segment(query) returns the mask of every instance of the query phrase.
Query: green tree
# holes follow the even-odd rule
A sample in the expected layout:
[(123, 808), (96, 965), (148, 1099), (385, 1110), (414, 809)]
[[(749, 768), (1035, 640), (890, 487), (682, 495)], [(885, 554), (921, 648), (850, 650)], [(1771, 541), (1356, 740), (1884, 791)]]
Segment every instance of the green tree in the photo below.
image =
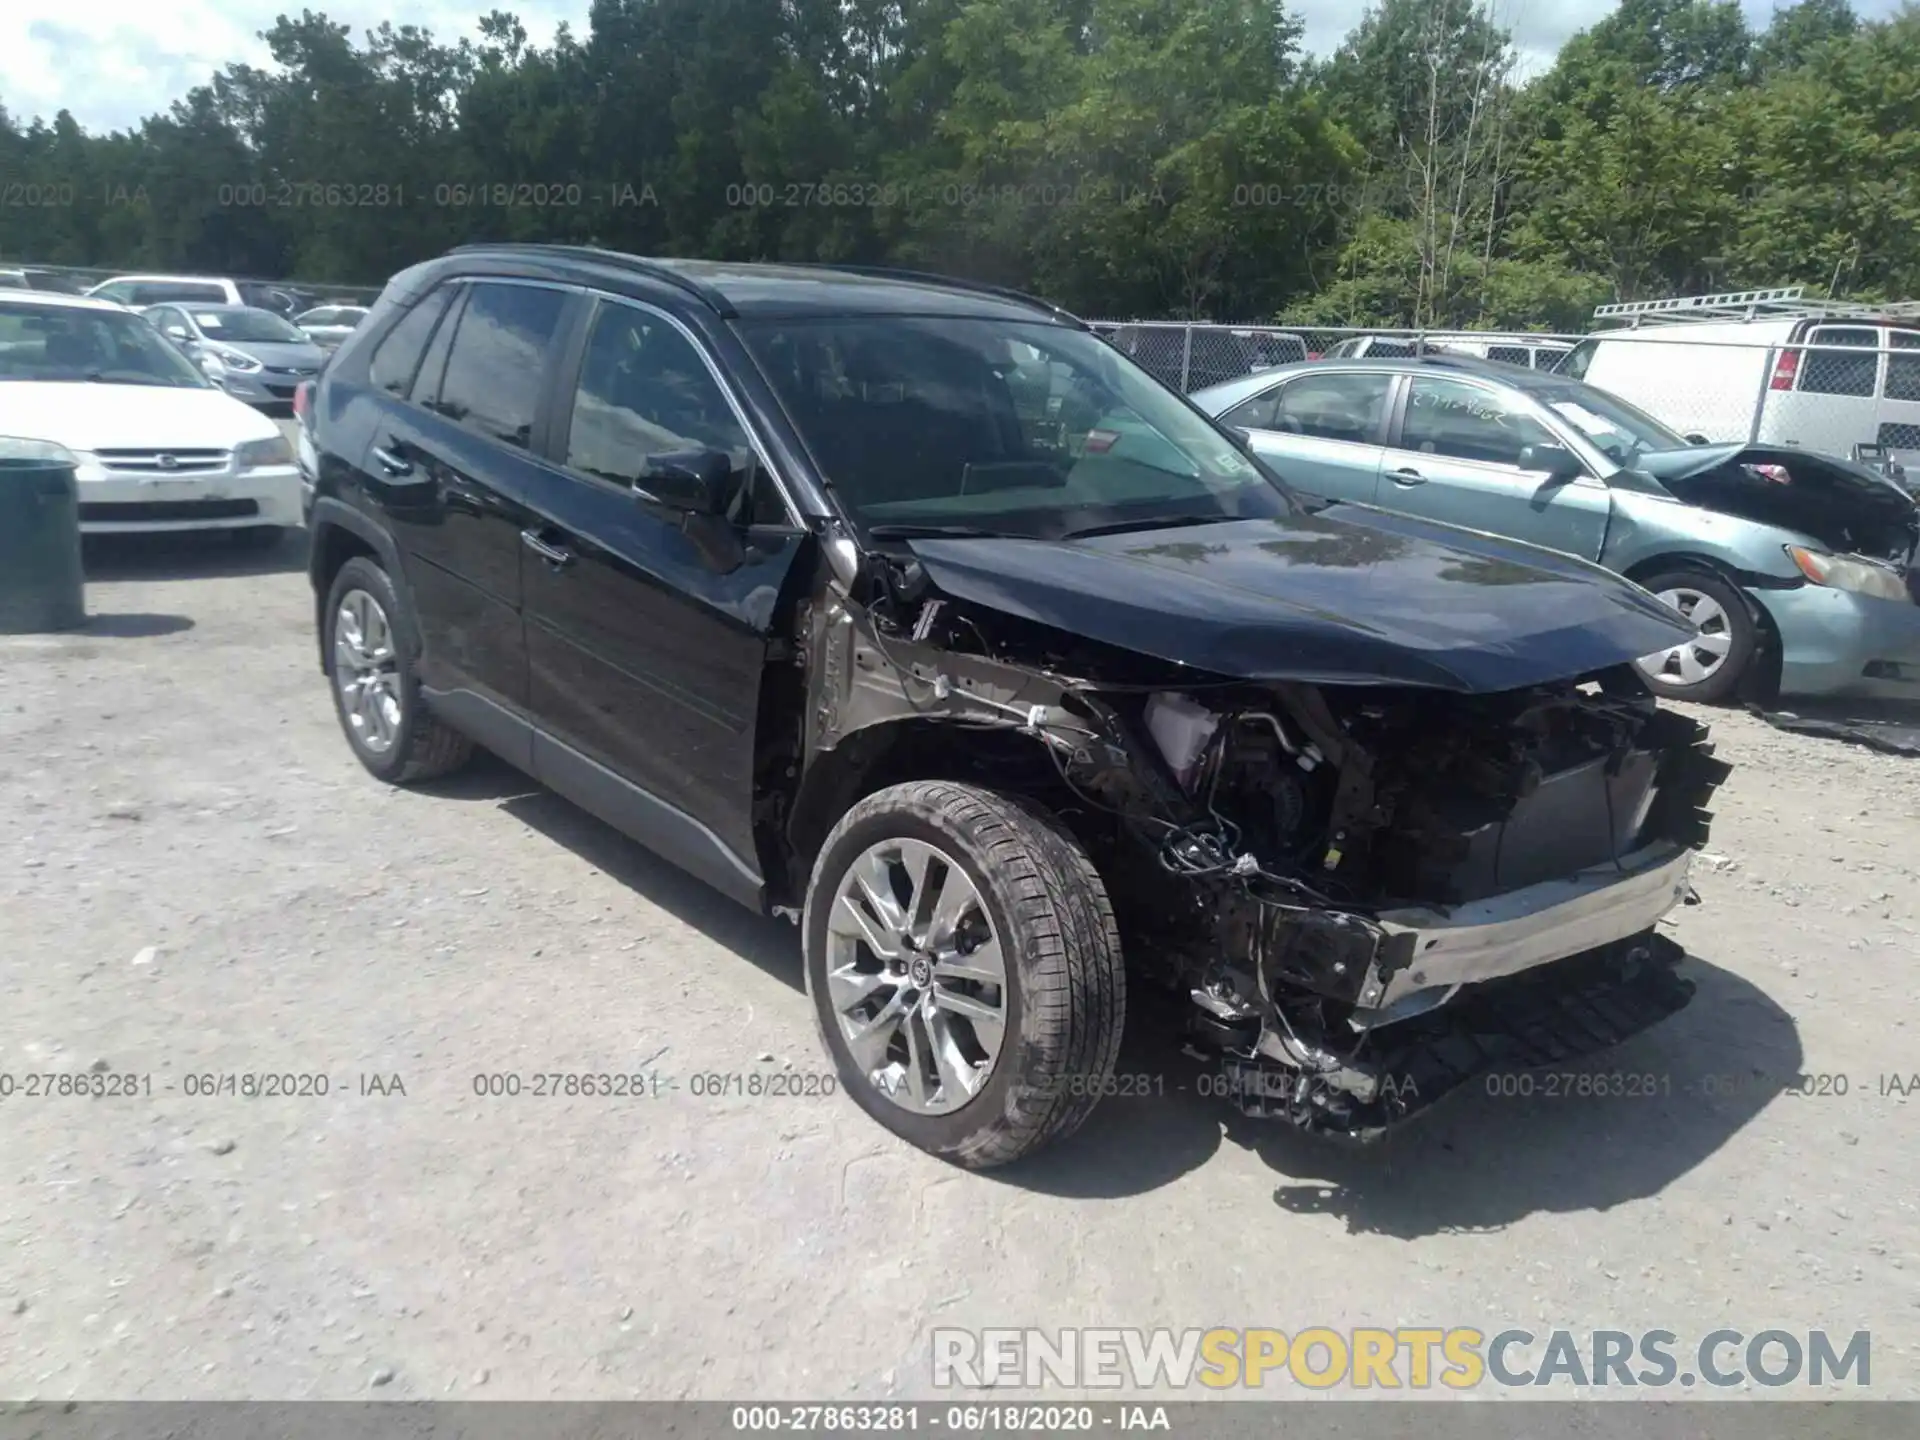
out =
[(1764, 79), (1806, 63), (1818, 48), (1832, 42), (1848, 39), (1858, 33), (1859, 22), (1849, 0), (1800, 0), (1795, 4), (1775, 10), (1768, 28), (1755, 42), (1753, 60), (1755, 73)]

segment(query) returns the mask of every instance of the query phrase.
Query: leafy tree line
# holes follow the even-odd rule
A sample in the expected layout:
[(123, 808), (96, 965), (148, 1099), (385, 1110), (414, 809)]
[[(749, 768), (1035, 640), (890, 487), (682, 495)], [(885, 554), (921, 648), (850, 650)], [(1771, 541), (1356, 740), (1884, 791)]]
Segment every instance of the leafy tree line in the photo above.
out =
[(1308, 58), (1282, 0), (593, 0), (584, 36), (562, 27), (551, 46), (532, 45), (516, 17), (495, 11), (457, 43), (389, 24), (361, 38), (311, 10), (266, 31), (272, 66), (232, 65), (129, 133), (87, 134), (67, 113), (23, 126), (0, 109), (0, 258), (375, 283), (405, 264), (476, 238), (595, 243), (640, 253), (888, 264), (947, 271), (1037, 291), (1083, 313), (1358, 324), (1579, 326), (1603, 300), (1795, 283), (1866, 297), (1920, 296), (1920, 9), (1863, 24), (1844, 0), (1799, 0), (1755, 33), (1734, 0), (1631, 0), (1569, 43), (1545, 73), (1522, 75), (1513, 43), (1480, 0), (1378, 0), (1334, 55)]

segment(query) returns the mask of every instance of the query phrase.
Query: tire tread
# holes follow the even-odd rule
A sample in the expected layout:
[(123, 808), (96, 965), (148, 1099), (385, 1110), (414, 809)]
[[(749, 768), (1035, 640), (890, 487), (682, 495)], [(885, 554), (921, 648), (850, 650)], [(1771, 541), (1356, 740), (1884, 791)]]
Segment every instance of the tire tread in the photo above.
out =
[[(476, 743), (435, 716), (419, 692), (413, 669), (416, 653), (411, 615), (392, 576), (369, 556), (350, 557), (336, 573), (328, 592), (326, 622), (330, 628), (343, 591), (354, 586), (373, 590), (387, 612), (394, 635), (409, 730), (403, 756), (382, 765), (353, 747), (365, 767), (390, 784), (410, 785), (446, 776), (465, 766), (476, 752)], [(327, 678), (338, 710), (337, 682), (332, 669), (331, 629), (327, 630)]]
[[(824, 861), (847, 830), (886, 816), (908, 813), (967, 844), (1010, 917), (1014, 934), (1001, 937), (1009, 967), (1019, 968), (1023, 1017), (1022, 1034), (1007, 1036), (1001, 1062), (1019, 1064), (1001, 1110), (940, 1154), (968, 1168), (987, 1168), (1012, 1161), (1077, 1130), (1098, 1104), (1101, 1081), (1114, 1070), (1124, 1027), (1125, 984), (1118, 927), (1104, 883), (1083, 848), (1052, 815), (1029, 801), (970, 785), (936, 779), (896, 785), (864, 798), (842, 817), (820, 852)], [(822, 899), (821, 873), (816, 869), (808, 910)], [(1085, 1080), (1075, 1094), (1074, 1076)]]

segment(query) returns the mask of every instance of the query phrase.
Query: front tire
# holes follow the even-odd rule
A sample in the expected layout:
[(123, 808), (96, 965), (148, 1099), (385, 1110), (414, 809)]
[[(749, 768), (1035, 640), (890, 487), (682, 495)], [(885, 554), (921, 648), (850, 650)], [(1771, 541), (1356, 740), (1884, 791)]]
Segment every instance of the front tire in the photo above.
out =
[(976, 786), (927, 780), (884, 789), (853, 806), (829, 834), (812, 872), (803, 919), (804, 974), (822, 1037), (845, 1089), (868, 1114), (909, 1143), (968, 1168), (982, 1169), (1015, 1160), (1080, 1127), (1111, 1080), (1124, 1022), (1124, 976), (1118, 932), (1105, 886), (1078, 842), (1051, 816), (1032, 805)]
[(1758, 647), (1756, 626), (1744, 595), (1721, 577), (1693, 569), (1657, 574), (1638, 583), (1701, 627), (1701, 634), (1692, 641), (1646, 657), (1636, 662), (1651, 688), (1663, 698), (1698, 703), (1718, 703), (1734, 694), (1746, 677)]
[(370, 773), (391, 784), (409, 784), (449, 774), (467, 763), (475, 749), (472, 741), (444, 724), (426, 708), (415, 677), (412, 629), (390, 576), (370, 559), (357, 555), (342, 565), (330, 588), (324, 612), (326, 671), (341, 726), (357, 758)]

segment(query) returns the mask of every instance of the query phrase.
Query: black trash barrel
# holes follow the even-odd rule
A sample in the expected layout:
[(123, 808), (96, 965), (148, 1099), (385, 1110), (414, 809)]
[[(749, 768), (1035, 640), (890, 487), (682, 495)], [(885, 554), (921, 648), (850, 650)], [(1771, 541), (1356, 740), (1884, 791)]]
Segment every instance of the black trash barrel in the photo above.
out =
[(80, 538), (78, 490), (73, 455), (62, 447), (43, 441), (0, 436), (0, 634), (42, 633), (77, 628), (86, 622)]

